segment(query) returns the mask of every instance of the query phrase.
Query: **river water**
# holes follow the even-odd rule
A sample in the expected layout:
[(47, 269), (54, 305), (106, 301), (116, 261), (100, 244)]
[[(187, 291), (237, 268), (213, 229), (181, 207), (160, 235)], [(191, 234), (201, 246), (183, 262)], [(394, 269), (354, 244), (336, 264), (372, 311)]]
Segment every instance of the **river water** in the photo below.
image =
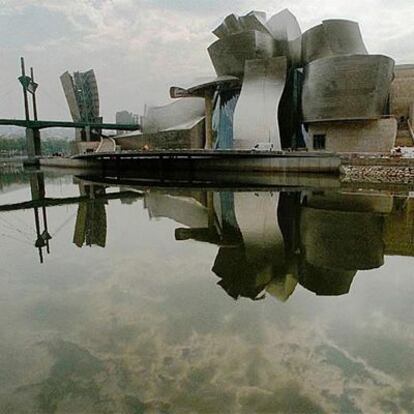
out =
[[(408, 191), (348, 188), (331, 184), (321, 189), (307, 186), (238, 188), (193, 186), (161, 188), (130, 182), (109, 183), (98, 179), (57, 173), (31, 174), (16, 170), (3, 172), (0, 178), (0, 413), (396, 413), (414, 413), (414, 199)], [(42, 200), (48, 196), (48, 207)]]

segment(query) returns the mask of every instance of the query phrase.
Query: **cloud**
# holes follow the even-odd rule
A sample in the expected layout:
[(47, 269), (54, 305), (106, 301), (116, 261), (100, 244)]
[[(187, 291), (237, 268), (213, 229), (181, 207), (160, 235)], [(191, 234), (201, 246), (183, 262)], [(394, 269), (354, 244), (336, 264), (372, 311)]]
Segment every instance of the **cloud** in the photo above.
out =
[[(65, 1), (57, 0), (1, 0), (0, 19), (7, 23), (2, 25), (1, 33), (4, 40), (0, 49), (0, 61), (2, 76), (0, 83), (0, 114), (12, 117), (20, 110), (21, 100), (18, 88), (4, 103), (1, 98), (2, 90), (8, 90), (17, 75), (19, 55), (25, 55), (36, 68), (41, 84), (39, 91), (39, 100), (42, 118), (70, 118), (59, 81), (59, 75), (65, 70), (81, 70), (94, 68), (98, 79), (103, 113), (106, 120), (112, 121), (117, 110), (126, 109), (141, 113), (145, 104), (160, 104), (168, 102), (168, 87), (175, 83), (186, 83), (190, 80), (213, 73), (213, 69), (206, 50), (209, 44), (215, 39), (211, 32), (229, 12), (246, 13), (253, 8), (267, 11), (269, 16), (287, 6), (295, 13), (303, 30), (307, 29), (327, 18), (346, 18), (359, 21), (365, 41), (370, 52), (387, 54), (404, 63), (414, 61), (414, 37), (411, 23), (414, 19), (414, 8), (409, 0), (397, 0), (391, 4), (383, 0), (364, 0), (365, 13), (361, 13), (361, 3), (344, 0), (322, 0), (311, 2), (304, 0), (282, 0), (276, 3), (265, 0), (257, 0), (253, 3), (247, 0), (78, 0)], [(46, 96), (52, 96), (61, 103), (57, 105)]]

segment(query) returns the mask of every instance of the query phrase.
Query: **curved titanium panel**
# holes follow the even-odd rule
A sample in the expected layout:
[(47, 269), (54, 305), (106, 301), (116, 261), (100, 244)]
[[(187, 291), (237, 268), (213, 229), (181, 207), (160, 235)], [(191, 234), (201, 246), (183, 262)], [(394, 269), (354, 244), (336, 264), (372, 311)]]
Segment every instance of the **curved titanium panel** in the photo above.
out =
[(278, 40), (291, 41), (301, 36), (301, 30), (298, 22), (296, 18), (288, 9), (285, 9), (280, 12), (274, 15), (268, 20), (266, 24), (268, 28), (274, 39)]
[(360, 119), (371, 119), (378, 118), (384, 114), (393, 75), (394, 62), (391, 58), (380, 55), (355, 55), (351, 56), (340, 56), (321, 59), (312, 62), (305, 67), (302, 100), (303, 117), (305, 122), (311, 122), (327, 120)]
[(364, 44), (358, 23), (346, 20), (325, 20), (323, 23), (310, 29), (303, 34), (302, 39), (302, 58), (303, 66), (315, 60), (330, 56), (356, 54), (368, 54), (367, 50)]
[(231, 88), (240, 86), (241, 82), (239, 78), (234, 76), (226, 76), (213, 77), (198, 79), (197, 82), (193, 82), (186, 86), (174, 86), (170, 87), (170, 97), (174, 99), (181, 97), (204, 97), (207, 90), (208, 91), (214, 89), (216, 90), (223, 87), (227, 88)]
[(239, 149), (250, 149), (259, 143), (273, 144), (273, 150), (281, 150), (281, 144), (277, 114), (280, 100), (285, 87), (287, 72), (287, 61), (286, 57), (278, 57), (269, 59), (251, 60), (246, 62), (245, 75), (240, 97), (237, 103), (234, 116), (234, 148)]
[(238, 33), (242, 31), (243, 30), (238, 16), (234, 14), (229, 14), (224, 20), (217, 28), (213, 30), (213, 34), (215, 34), (218, 38), (222, 38), (232, 34)]
[(270, 18), (266, 24), (273, 38), (279, 43), (284, 55), (288, 56), (291, 63), (295, 66), (301, 66), (301, 30), (298, 22), (296, 18), (288, 9), (284, 9)]
[(244, 72), (245, 61), (255, 59), (272, 57), (274, 53), (274, 40), (270, 35), (257, 31), (243, 31), (245, 32), (227, 36), (218, 40), (208, 47), (208, 52), (216, 72), (218, 76), (228, 75), (239, 76), (243, 76)]
[(239, 17), (234, 14), (230, 14), (225, 18), (224, 23), (227, 29), (227, 33), (229, 34), (233, 34), (238, 33), (242, 31), (242, 27), (239, 21)]
[(266, 13), (258, 11), (252, 11), (244, 16), (239, 17), (240, 23), (244, 31), (255, 30), (261, 32), (272, 35), (268, 28), (266, 22)]
[(154, 107), (148, 107), (143, 119), (143, 131), (145, 134), (149, 134), (182, 126), (188, 124), (188, 125), (195, 124), (205, 115), (205, 107), (204, 100), (200, 98), (185, 98), (164, 106)]
[[(410, 107), (414, 102), (414, 65), (397, 65), (395, 68), (395, 77), (392, 83), (390, 97), (390, 113), (400, 119), (406, 119), (410, 118)], [(410, 122), (414, 121), (412, 118)]]
[(220, 39), (227, 36), (238, 33), (250, 30), (255, 30), (269, 34), (270, 33), (266, 25), (266, 13), (258, 11), (253, 10), (245, 15), (240, 17), (235, 14), (229, 14), (220, 25), (213, 30), (213, 34), (214, 34)]
[(219, 38), (219, 39), (229, 35), (229, 32), (227, 27), (225, 23), (223, 21), (217, 28), (212, 31), (213, 34)]
[(213, 32), (218, 38), (221, 38), (244, 31), (255, 30), (260, 31), (266, 33), (270, 33), (266, 25), (266, 13), (259, 11), (252, 11), (244, 16), (238, 16), (234, 14), (228, 15), (224, 20)]

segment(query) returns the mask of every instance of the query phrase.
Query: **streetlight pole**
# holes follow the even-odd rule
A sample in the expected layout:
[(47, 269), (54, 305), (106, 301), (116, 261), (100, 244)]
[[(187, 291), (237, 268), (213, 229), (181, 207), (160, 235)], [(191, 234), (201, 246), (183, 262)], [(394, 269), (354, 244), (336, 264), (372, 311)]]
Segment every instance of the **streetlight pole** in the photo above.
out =
[[(34, 120), (38, 120), (37, 111), (36, 95), (36, 91), (34, 90), (32, 94), (33, 110), (33, 112)], [(34, 76), (33, 66), (32, 68), (31, 66), (30, 70), (30, 74), (32, 82), (35, 83)]]
[[(30, 119), (29, 108), (27, 92), (27, 87), (22, 83), (24, 99), (25, 115), (26, 121), (29, 121)], [(25, 58), (21, 57), (21, 63), (22, 79), (25, 79), (26, 75), (25, 74), (25, 66), (24, 59)]]

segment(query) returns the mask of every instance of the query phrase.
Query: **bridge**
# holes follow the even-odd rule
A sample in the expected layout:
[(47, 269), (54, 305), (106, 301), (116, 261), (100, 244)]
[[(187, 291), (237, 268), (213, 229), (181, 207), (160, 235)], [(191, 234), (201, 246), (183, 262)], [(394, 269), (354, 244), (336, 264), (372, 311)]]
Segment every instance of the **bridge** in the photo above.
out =
[(0, 119), (0, 126), (16, 126), (25, 128), (26, 132), (27, 151), (28, 159), (25, 165), (38, 165), (39, 161), (38, 158), (41, 154), (41, 138), (40, 129), (53, 128), (59, 127), (62, 128), (72, 128), (83, 129), (86, 131), (91, 131), (92, 129), (121, 130), (133, 131), (140, 129), (140, 125), (136, 124), (99, 123), (62, 121), (56, 121), (12, 119)]
[(0, 119), (0, 126), (13, 126), (25, 128), (26, 132), (27, 151), (28, 159), (25, 164), (34, 165), (38, 165), (38, 158), (41, 154), (41, 143), (40, 145), (41, 137), (40, 130), (48, 128), (73, 128), (82, 129), (89, 131), (93, 129), (120, 130), (134, 131), (140, 129), (140, 125), (138, 124), (97, 123), (84, 122), (58, 121), (32, 120), (16, 119)]
[[(132, 131), (141, 129), (140, 124), (128, 124), (110, 123), (96, 122), (96, 116), (94, 122), (76, 121), (65, 121), (43, 120), (38, 120), (36, 97), (36, 91), (39, 85), (35, 81), (33, 68), (30, 68), (30, 76), (26, 76), (24, 58), (21, 56), (21, 75), (18, 79), (22, 86), (24, 102), (25, 119), (0, 119), (0, 126), (13, 126), (25, 128), (26, 132), (27, 153), (28, 157), (26, 164), (31, 164), (38, 165), (41, 152), (41, 137), (40, 130), (47, 128), (71, 128), (84, 130), (86, 134), (86, 141), (90, 141), (91, 131), (112, 130), (117, 130)], [(33, 107), (33, 120), (30, 119), (29, 102), (29, 94), (31, 95)], [(85, 117), (87, 120), (92, 118)]]
[(124, 130), (131, 131), (138, 130), (142, 127), (138, 124), (128, 124), (106, 123), (93, 123), (83, 122), (61, 121), (30, 120), (16, 119), (0, 119), (0, 126), (14, 126), (28, 128), (38, 130), (48, 128), (75, 128), (84, 129), (88, 128), (93, 129), (120, 130)]

